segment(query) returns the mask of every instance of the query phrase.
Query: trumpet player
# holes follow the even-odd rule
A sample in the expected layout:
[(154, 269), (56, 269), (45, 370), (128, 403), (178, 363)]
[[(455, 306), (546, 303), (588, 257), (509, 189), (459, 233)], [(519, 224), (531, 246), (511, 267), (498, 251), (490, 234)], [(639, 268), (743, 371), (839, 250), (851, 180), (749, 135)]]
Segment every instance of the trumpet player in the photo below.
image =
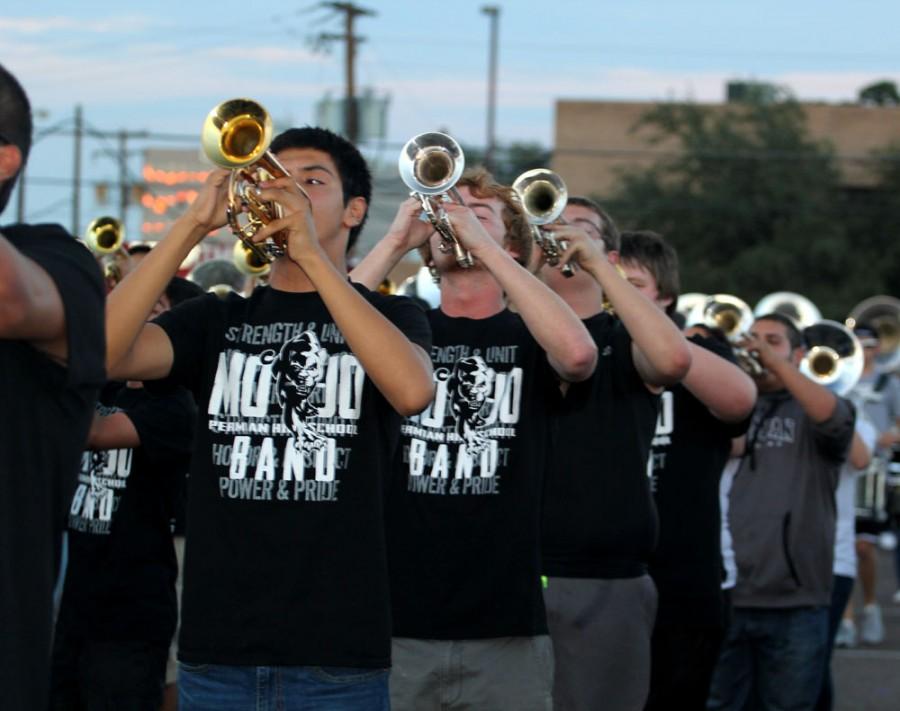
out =
[(539, 517), (551, 414), (558, 394), (558, 381), (574, 382), (586, 379), (594, 368), (596, 349), (586, 330), (565, 303), (521, 266), (531, 249), (531, 232), (512, 189), (497, 184), (487, 172), (464, 173), (456, 186), (465, 204), (444, 205), (455, 237), (474, 262), (464, 267), (452, 252), (440, 251), (441, 236), (420, 226), (413, 203), (402, 204), (389, 236), (360, 265), (352, 276), (377, 284), (409, 244), (424, 242), (422, 255), (440, 282), (440, 307), (427, 312), (433, 335), (432, 357), (436, 388), (435, 401), (419, 416), (405, 418), (401, 432), (401, 450), (395, 462), (387, 516), (394, 631), (391, 689), (392, 708), (404, 711), (441, 707), (449, 694), (465, 709), (550, 710), (553, 666), (540, 585)]
[(147, 325), (145, 316), (192, 247), (241, 207), (228, 202), (228, 170), (213, 170), (196, 200), (165, 237), (109, 297), (107, 359), (113, 376), (182, 384), (193, 389), (200, 413), (189, 487), (178, 683), (180, 709), (282, 707), (286, 699), (312, 707), (387, 709), (390, 656), (390, 617), (383, 517), (384, 476), (396, 441), (400, 414), (411, 415), (426, 406), (433, 393), (428, 326), (422, 312), (402, 299), (379, 295), (346, 279), (345, 252), (365, 221), (372, 183), (366, 161), (352, 144), (327, 130), (307, 127), (284, 131), (268, 147), (286, 174), (246, 187), (261, 203), (279, 205), (250, 239), (258, 246), (275, 239), (282, 253), (272, 261), (269, 286), (245, 298), (232, 293), (223, 300), (211, 295), (184, 303)]
[[(722, 572), (720, 536), (719, 479), (731, 449), (732, 438), (744, 435), (756, 398), (756, 385), (735, 363), (731, 348), (724, 336), (699, 326), (686, 330), (691, 356), (691, 368), (680, 383), (668, 387), (662, 395), (660, 413), (651, 447), (649, 474), (659, 517), (659, 542), (650, 559), (649, 571), (658, 591), (658, 608), (651, 641), (651, 679), (646, 711), (670, 708), (674, 704), (683, 709), (704, 709), (711, 678), (727, 623), (727, 604), (721, 589)], [(679, 291), (678, 259), (674, 248), (655, 232), (622, 232), (619, 260), (629, 282), (672, 318)]]
[(711, 684), (708, 709), (742, 709), (752, 696), (762, 709), (813, 708), (821, 690), (827, 645), (835, 526), (835, 491), (841, 466), (846, 459), (854, 429), (855, 411), (852, 404), (801, 373), (799, 367), (804, 355), (803, 338), (791, 319), (778, 313), (758, 317), (741, 345), (757, 358), (762, 370), (755, 378), (760, 394), (746, 438), (746, 445), (729, 496), (729, 520), (738, 570), (737, 582), (732, 592), (733, 615)]
[[(657, 516), (646, 472), (662, 389), (685, 376), (692, 360), (687, 342), (672, 321), (616, 270), (620, 237), (612, 220), (596, 205), (584, 199), (570, 202), (562, 215), (568, 224), (544, 226), (567, 245), (558, 267), (542, 266), (542, 277), (580, 317), (601, 354), (592, 379), (569, 386), (559, 419), (555, 453), (549, 467), (543, 518), (543, 571), (549, 578), (544, 592), (555, 655), (554, 707), (558, 710), (640, 709), (647, 699), (650, 677), (650, 642), (658, 597), (647, 568), (657, 537)], [(560, 270), (569, 261), (579, 267), (569, 279)], [(615, 317), (604, 308), (607, 301), (615, 311)]]
[[(0, 569), (0, 683), (4, 708), (19, 711), (47, 708), (48, 697), (53, 588), (60, 560), (65, 503), (74, 488), (80, 452), (86, 438), (99, 390), (105, 380), (103, 318), (104, 289), (100, 271), (89, 252), (59, 225), (15, 225), (0, 228), (0, 423)], [(0, 64), (0, 213), (7, 206), (13, 187), (25, 167), (32, 141), (32, 119), (29, 98), (15, 77)]]

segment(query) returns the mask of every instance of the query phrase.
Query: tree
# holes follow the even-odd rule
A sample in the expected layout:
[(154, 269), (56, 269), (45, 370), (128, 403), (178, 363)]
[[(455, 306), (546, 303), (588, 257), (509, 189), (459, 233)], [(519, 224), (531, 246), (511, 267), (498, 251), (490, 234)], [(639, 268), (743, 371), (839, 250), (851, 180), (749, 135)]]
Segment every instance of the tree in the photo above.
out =
[(896, 106), (900, 105), (900, 94), (896, 85), (893, 81), (882, 80), (869, 85), (863, 88), (859, 91), (858, 100), (860, 104), (868, 106)]
[(861, 291), (842, 212), (847, 200), (839, 187), (839, 174), (831, 147), (809, 139), (802, 108), (794, 101), (771, 104), (753, 102), (713, 109), (694, 105), (663, 104), (646, 113), (634, 130), (647, 133), (650, 144), (675, 137), (683, 149), (646, 170), (625, 172), (613, 200), (607, 202), (621, 227), (657, 230), (669, 238), (680, 254), (682, 291), (725, 292), (739, 296), (752, 305), (766, 293), (783, 290), (797, 291), (811, 298), (828, 318), (843, 319)]

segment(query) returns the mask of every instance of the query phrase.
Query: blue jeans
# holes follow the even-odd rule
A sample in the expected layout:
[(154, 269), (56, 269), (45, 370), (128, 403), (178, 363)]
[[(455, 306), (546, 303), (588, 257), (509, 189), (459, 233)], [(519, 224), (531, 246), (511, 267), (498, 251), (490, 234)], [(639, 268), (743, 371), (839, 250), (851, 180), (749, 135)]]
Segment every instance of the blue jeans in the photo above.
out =
[(807, 711), (815, 706), (822, 686), (828, 635), (828, 607), (823, 606), (783, 609), (736, 608), (713, 676), (707, 710), (727, 710), (758, 709), (768, 711)]
[(362, 669), (338, 667), (266, 667), (211, 665), (199, 665), (180, 663), (177, 678), (180, 711), (309, 711), (323, 709), (330, 711), (389, 711), (388, 669)]

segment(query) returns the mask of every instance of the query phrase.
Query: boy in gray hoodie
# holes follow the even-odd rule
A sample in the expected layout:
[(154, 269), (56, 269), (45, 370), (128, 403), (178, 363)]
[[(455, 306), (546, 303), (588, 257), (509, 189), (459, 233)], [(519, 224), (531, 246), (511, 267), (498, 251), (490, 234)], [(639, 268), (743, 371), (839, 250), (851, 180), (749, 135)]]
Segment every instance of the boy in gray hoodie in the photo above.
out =
[(789, 318), (775, 314), (759, 317), (743, 345), (757, 357), (764, 371), (755, 378), (760, 394), (746, 440), (745, 451), (731, 490), (729, 516), (738, 568), (738, 580), (732, 596), (734, 614), (713, 680), (707, 709), (741, 709), (751, 697), (760, 709), (812, 709), (820, 688), (823, 665), (815, 662), (826, 654), (835, 518), (834, 490), (852, 438), (855, 416), (853, 405), (802, 374), (798, 369), (804, 353), (801, 334)]

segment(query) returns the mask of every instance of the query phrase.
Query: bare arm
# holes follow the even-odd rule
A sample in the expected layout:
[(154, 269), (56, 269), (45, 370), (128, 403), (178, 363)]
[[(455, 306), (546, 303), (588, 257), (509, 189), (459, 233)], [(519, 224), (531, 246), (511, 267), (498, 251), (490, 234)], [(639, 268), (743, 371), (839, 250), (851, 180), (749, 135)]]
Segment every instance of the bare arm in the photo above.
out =
[(40, 265), (20, 253), (7, 239), (0, 235), (0, 339), (27, 341), (39, 349), (64, 362), (68, 354), (65, 315), (62, 298), (52, 278)]
[(95, 414), (89, 433), (87, 448), (93, 450), (98, 450), (120, 448), (130, 448), (140, 446), (140, 437), (131, 419), (123, 412), (116, 412), (109, 415)]
[(305, 273), (316, 289), (350, 348), (378, 389), (401, 415), (420, 413), (431, 401), (434, 391), (430, 358), (422, 348), (411, 343), (401, 331), (365, 299), (336, 268), (322, 249), (317, 238), (308, 201), (292, 178), (283, 178), (265, 183), (260, 197), (280, 203), (286, 215), (272, 222), (256, 234), (254, 241), (264, 241), (267, 236), (283, 229), (288, 231), (287, 254)]
[(551, 367), (564, 381), (577, 382), (587, 379), (593, 373), (597, 359), (597, 348), (592, 338), (579, 318), (559, 296), (514, 260), (510, 254), (488, 235), (472, 211), (460, 205), (448, 205), (446, 208), (456, 233), (463, 244), (491, 273), (500, 285), (538, 343), (546, 353)]
[(641, 377), (649, 386), (660, 386), (671, 385), (681, 380), (687, 373), (691, 363), (691, 352), (683, 335), (668, 316), (618, 273), (602, 251), (597, 241), (591, 239), (582, 229), (567, 225), (553, 226), (554, 235), (567, 241), (569, 245), (562, 257), (561, 265), (574, 260), (599, 283), (631, 337), (634, 363)]
[(757, 396), (757, 388), (752, 379), (737, 366), (712, 352), (689, 341), (688, 345), (691, 353), (691, 366), (682, 384), (709, 409), (713, 416), (724, 422), (737, 422), (746, 418), (753, 410)]
[(350, 273), (351, 280), (361, 284), (372, 290), (376, 289), (392, 269), (397, 265), (407, 252), (424, 244), (434, 230), (430, 224), (421, 221), (418, 217), (422, 212), (419, 200), (415, 198), (409, 198), (399, 205), (398, 211), (385, 237), (380, 240)]
[(169, 338), (160, 327), (146, 322), (151, 310), (189, 252), (208, 232), (224, 223), (224, 201), (228, 170), (215, 170), (211, 174), (197, 199), (188, 211), (174, 223), (169, 233), (109, 295), (107, 301), (107, 367), (110, 378), (138, 380), (158, 379), (167, 376), (171, 369), (174, 356)]
[(869, 466), (871, 459), (871, 453), (858, 432), (854, 432), (849, 455), (848, 460), (851, 465), (854, 469), (860, 470)]

